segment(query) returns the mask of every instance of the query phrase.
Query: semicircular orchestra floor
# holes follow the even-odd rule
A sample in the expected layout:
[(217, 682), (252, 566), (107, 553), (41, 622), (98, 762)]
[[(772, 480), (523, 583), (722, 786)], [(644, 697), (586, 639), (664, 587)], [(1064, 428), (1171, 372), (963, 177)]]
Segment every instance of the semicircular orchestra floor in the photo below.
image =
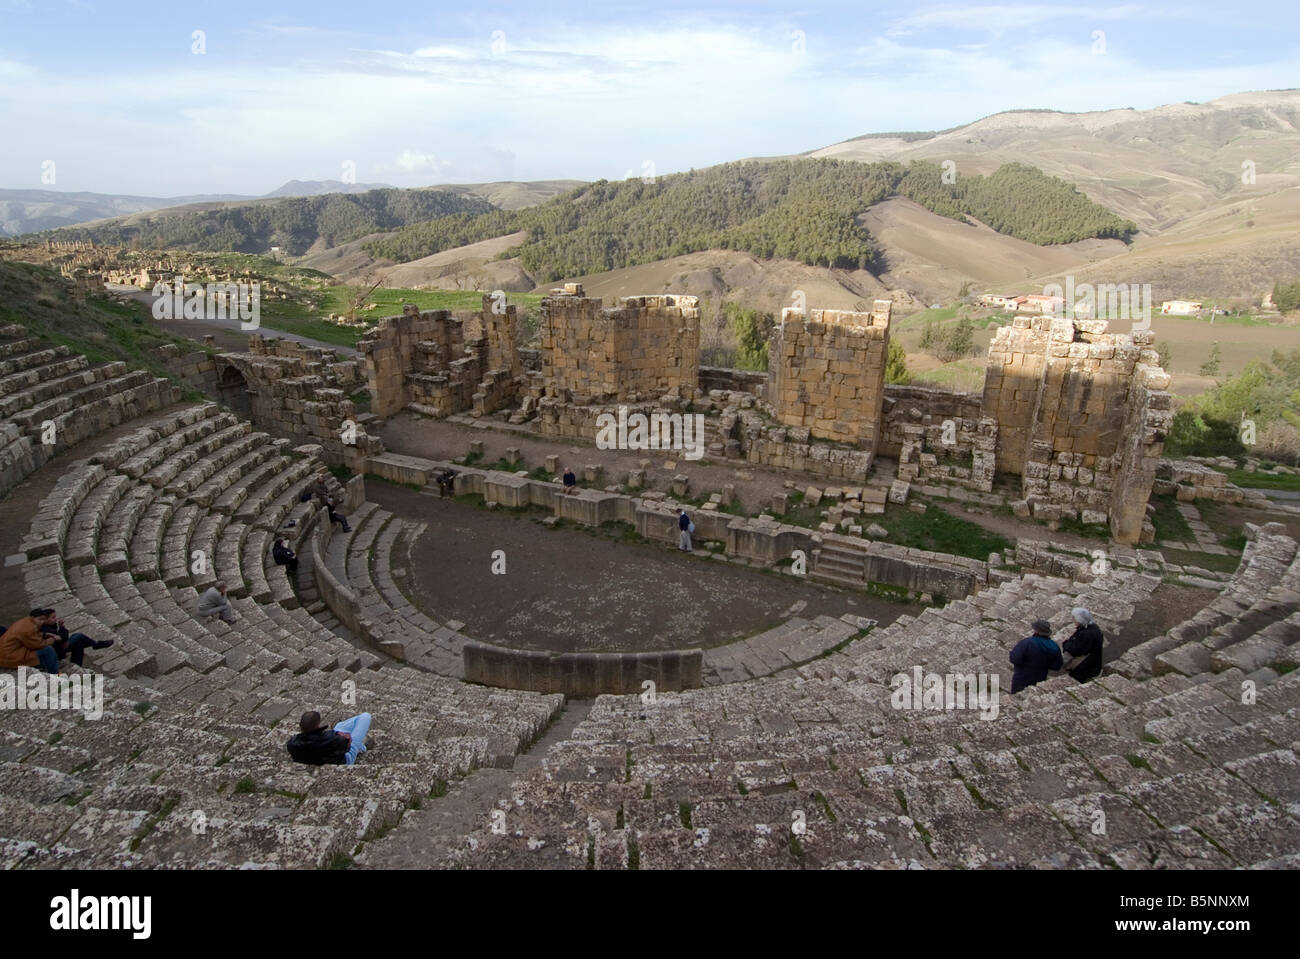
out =
[(434, 620), (461, 620), (465, 634), (481, 641), (509, 647), (563, 652), (641, 651), (720, 646), (753, 636), (790, 619), (851, 614), (888, 624), (910, 609), (907, 605), (708, 558), (701, 547), (691, 556), (658, 544), (620, 542), (580, 529), (551, 529), (541, 524), (544, 513), (514, 514), (432, 497), (381, 482), (367, 483), (367, 498), (405, 519), (428, 524), (410, 548), (406, 585), (407, 596)]

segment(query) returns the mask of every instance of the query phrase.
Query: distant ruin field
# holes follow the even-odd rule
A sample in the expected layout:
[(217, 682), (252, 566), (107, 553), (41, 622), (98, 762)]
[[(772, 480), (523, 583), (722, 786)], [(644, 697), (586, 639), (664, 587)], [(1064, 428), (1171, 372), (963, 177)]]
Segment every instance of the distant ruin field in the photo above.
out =
[[(1157, 344), (1168, 341), (1171, 352), (1171, 393), (1187, 396), (1198, 394), (1214, 387), (1215, 377), (1200, 375), (1199, 370), (1208, 358), (1215, 342), (1219, 344), (1221, 359), (1219, 380), (1239, 373), (1253, 360), (1269, 360), (1274, 350), (1289, 351), (1300, 347), (1300, 324), (1268, 321), (1252, 317), (1216, 317), (1212, 324), (1208, 318), (1176, 317), (1153, 313), (1152, 324)], [(927, 316), (937, 324), (949, 325), (956, 321), (956, 307), (922, 311), (894, 321), (890, 336), (906, 350), (908, 371), (928, 383), (958, 390), (975, 391), (982, 389), (984, 366), (988, 347), (996, 331), (993, 325), (981, 329), (987, 318), (975, 320), (974, 340), (980, 351), (979, 355), (946, 363), (920, 348), (920, 343)]]

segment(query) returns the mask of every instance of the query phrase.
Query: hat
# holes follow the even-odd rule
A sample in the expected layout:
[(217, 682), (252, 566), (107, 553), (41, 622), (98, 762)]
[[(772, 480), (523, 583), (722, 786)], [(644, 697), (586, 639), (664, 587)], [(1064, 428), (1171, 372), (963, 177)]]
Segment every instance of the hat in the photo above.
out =
[(1041, 619), (1035, 619), (1030, 625), (1036, 635), (1050, 636), (1052, 631), (1051, 625), (1047, 620)]

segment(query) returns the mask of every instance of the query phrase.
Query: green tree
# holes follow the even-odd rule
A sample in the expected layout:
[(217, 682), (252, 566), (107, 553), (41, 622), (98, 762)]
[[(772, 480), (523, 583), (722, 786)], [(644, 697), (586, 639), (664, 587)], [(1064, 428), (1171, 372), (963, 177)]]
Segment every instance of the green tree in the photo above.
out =
[(1161, 341), (1155, 345), (1161, 368), (1167, 371), (1171, 370), (1172, 358), (1172, 349), (1169, 341)]
[(928, 350), (935, 345), (938, 340), (938, 335), (935, 322), (932, 315), (927, 315), (924, 321), (922, 333), (920, 340), (920, 346), (922, 350)]
[(737, 343), (736, 364), (739, 369), (760, 371), (769, 369), (769, 340), (774, 324), (773, 315), (750, 309), (745, 309), (734, 303), (726, 303), (723, 308), (729, 328)]
[(1279, 280), (1275, 285), (1273, 291), (1273, 302), (1277, 309), (1284, 313), (1293, 311), (1300, 307), (1300, 280), (1284, 286)]
[(1206, 360), (1200, 367), (1200, 374), (1204, 376), (1218, 376), (1221, 368), (1221, 352), (1219, 343), (1215, 341)]
[(890, 341), (888, 349), (888, 354), (885, 375), (886, 384), (907, 384), (912, 380), (906, 364), (906, 354), (901, 344), (896, 341)]
[(975, 348), (973, 332), (973, 323), (969, 315), (960, 319), (945, 332), (939, 354), (940, 358), (947, 361), (963, 358), (975, 352)]

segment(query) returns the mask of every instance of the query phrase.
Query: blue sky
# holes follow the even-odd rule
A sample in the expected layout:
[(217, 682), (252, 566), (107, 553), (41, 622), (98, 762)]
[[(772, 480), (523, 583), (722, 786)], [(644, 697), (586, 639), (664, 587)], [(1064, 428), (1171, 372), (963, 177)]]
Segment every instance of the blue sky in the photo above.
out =
[[(357, 180), (406, 186), (505, 179), (616, 179), (650, 170), (660, 174), (747, 157), (802, 152), (872, 131), (946, 129), (1006, 109), (1034, 107), (1079, 111), (1203, 101), (1234, 92), (1300, 87), (1300, 31), (1292, 4), (1070, 3), (708, 3), (423, 3), (400, 0), (288, 3), (277, 0), (161, 3), (97, 0), (0, 0), (0, 187), (155, 195), (268, 192), (289, 179), (339, 179), (351, 168)], [(56, 182), (41, 183), (51, 160)]]

